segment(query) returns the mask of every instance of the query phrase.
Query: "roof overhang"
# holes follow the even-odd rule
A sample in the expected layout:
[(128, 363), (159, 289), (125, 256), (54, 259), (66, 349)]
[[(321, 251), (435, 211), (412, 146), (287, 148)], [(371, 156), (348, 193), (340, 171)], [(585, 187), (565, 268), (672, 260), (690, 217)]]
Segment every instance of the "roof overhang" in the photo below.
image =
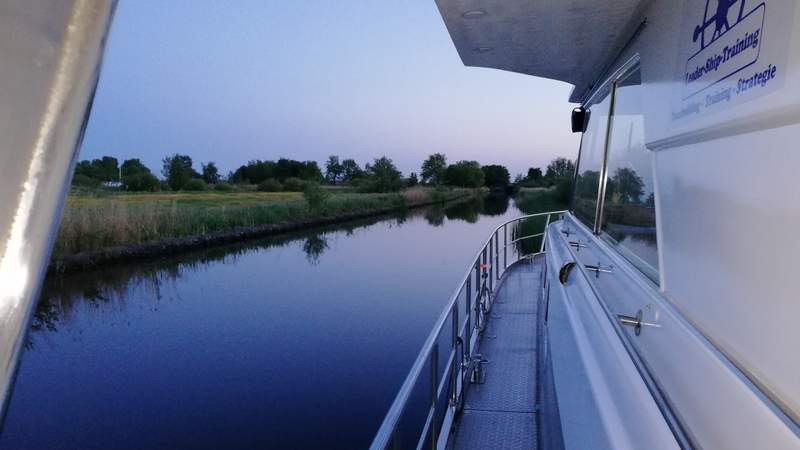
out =
[(609, 65), (620, 53), (644, 20), (641, 12), (646, 0), (435, 0), (460, 57), (466, 66), (493, 68), (562, 81), (575, 85), (569, 101), (580, 102)]

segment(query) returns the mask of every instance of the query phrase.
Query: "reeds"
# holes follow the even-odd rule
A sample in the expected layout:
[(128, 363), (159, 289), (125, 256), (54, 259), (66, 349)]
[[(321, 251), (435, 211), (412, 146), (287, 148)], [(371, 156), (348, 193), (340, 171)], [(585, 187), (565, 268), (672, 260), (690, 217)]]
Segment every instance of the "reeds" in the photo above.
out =
[[(402, 193), (386, 194), (371, 194), (339, 193), (332, 195), (318, 208), (311, 211), (301, 195), (294, 193), (189, 193), (70, 197), (64, 212), (53, 254), (55, 258), (117, 246), (149, 243), (171, 238), (201, 235), (243, 227), (296, 222), (321, 218), (334, 218), (355, 213), (366, 213), (430, 202), (430, 189), (412, 189)], [(464, 192), (454, 192), (453, 196), (464, 195)]]

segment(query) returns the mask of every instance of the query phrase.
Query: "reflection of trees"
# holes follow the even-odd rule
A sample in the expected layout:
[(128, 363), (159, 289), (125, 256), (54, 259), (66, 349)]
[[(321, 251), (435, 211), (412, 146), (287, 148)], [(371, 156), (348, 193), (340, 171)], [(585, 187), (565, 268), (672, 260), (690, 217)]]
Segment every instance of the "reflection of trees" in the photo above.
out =
[(62, 274), (51, 273), (46, 278), (32, 322), (28, 345), (32, 345), (30, 338), (41, 332), (58, 332), (61, 324), (68, 322), (80, 307), (88, 306), (99, 311), (124, 310), (129, 300), (145, 303), (146, 308), (157, 312), (164, 297), (161, 293), (178, 280), (215, 264), (232, 264), (245, 255), (262, 251), (269, 248), (295, 245), (304, 252), (310, 265), (318, 264), (323, 253), (329, 249), (329, 241), (331, 233), (339, 233), (343, 236), (354, 236), (358, 231), (379, 223), (401, 226), (410, 218), (422, 216), (432, 226), (442, 226), (445, 217), (455, 220), (476, 221), (486, 202), (465, 201), (465, 205), (456, 204), (417, 209), (334, 225), (241, 242), (130, 263), (110, 264), (91, 270)]
[(425, 210), (424, 217), (428, 224), (435, 227), (443, 226), (445, 216), (444, 212), (444, 208), (439, 205), (435, 205)]
[(319, 260), (324, 251), (328, 249), (328, 243), (323, 234), (308, 236), (302, 247), (307, 259), (311, 265), (315, 266), (319, 264)]
[(507, 195), (490, 194), (483, 199), (482, 215), (495, 216), (506, 214), (510, 201), (510, 197)]
[(608, 182), (607, 187), (607, 193), (614, 203), (623, 204), (639, 203), (644, 193), (644, 183), (641, 177), (632, 168), (623, 167), (616, 170), (614, 174)]
[[(238, 243), (218, 246), (154, 260), (146, 260), (125, 264), (114, 264), (92, 270), (63, 274), (48, 274), (31, 325), (32, 334), (43, 331), (58, 332), (60, 322), (68, 321), (78, 305), (86, 305), (97, 309), (106, 308), (125, 309), (132, 288), (144, 289), (146, 293), (143, 297), (150, 302), (149, 309), (158, 311), (164, 287), (193, 272), (201, 270), (207, 265), (233, 263), (244, 255), (270, 248), (288, 246), (303, 240), (302, 248), (311, 264), (316, 264), (328, 246), (326, 235), (332, 233), (342, 233), (346, 236), (353, 236), (356, 231), (397, 216), (389, 215), (318, 228), (312, 231), (300, 231)], [(406, 212), (405, 216), (422, 214), (422, 210)], [(28, 346), (33, 345), (29, 335)]]
[(576, 192), (575, 190), (576, 197), (590, 199), (596, 199), (599, 182), (600, 173), (597, 171), (586, 170), (577, 177)]
[(642, 199), (645, 193), (643, 180), (633, 168), (623, 167), (617, 169), (609, 180), (606, 189), (606, 202), (604, 206), (604, 222), (610, 225), (621, 225), (635, 227), (655, 227), (654, 197), (650, 192), (643, 204)]
[(425, 220), (431, 225), (437, 227), (443, 225), (445, 217), (449, 220), (461, 220), (471, 223), (476, 223), (482, 214), (486, 214), (487, 209), (492, 208), (494, 214), (501, 214), (498, 210), (507, 210), (509, 200), (507, 196), (502, 196), (502, 199), (488, 196), (473, 198), (467, 200), (446, 205), (435, 205), (425, 209), (424, 216)]
[(463, 220), (469, 223), (475, 223), (479, 219), (480, 213), (483, 209), (484, 203), (482, 198), (477, 198), (472, 200), (453, 204), (445, 208), (444, 213), (449, 220)]

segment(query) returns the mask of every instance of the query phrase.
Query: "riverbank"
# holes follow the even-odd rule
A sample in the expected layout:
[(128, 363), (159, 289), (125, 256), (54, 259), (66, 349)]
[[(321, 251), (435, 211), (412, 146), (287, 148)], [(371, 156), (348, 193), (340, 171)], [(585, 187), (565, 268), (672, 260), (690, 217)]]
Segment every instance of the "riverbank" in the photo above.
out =
[(469, 198), (478, 195), (476, 191), (467, 189), (453, 189), (442, 191), (426, 188), (414, 188), (399, 193), (379, 194), (334, 193), (313, 211), (300, 193), (267, 193), (245, 192), (211, 193), (125, 194), (99, 197), (89, 196), (72, 196), (68, 198), (50, 264), (49, 270), (62, 272), (86, 269), (109, 263), (134, 260), (178, 253), (195, 249), (365, 218), (423, 206)]

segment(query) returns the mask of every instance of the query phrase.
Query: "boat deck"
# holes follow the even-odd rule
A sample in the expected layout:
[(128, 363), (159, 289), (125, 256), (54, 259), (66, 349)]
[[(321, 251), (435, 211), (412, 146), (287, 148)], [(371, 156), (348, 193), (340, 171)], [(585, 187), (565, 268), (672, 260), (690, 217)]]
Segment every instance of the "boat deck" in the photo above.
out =
[(480, 343), (480, 353), (489, 361), (485, 366), (484, 384), (471, 384), (466, 391), (463, 413), (460, 418), (450, 447), (456, 450), (469, 449), (535, 449), (537, 445), (536, 415), (537, 411), (537, 317), (541, 294), (542, 271), (544, 267), (544, 254), (517, 264), (507, 270), (495, 298), (490, 317)]

